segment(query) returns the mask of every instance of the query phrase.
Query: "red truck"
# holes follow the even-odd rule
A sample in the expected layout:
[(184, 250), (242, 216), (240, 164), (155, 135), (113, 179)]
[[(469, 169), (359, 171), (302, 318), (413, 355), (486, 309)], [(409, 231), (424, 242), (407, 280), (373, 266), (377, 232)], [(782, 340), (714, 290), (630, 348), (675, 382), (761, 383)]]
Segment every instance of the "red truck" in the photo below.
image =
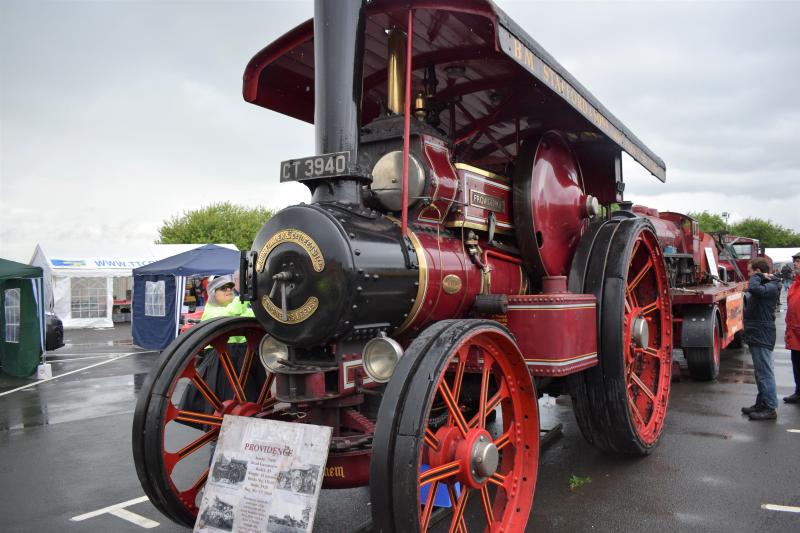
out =
[(638, 205), (632, 207), (633, 213), (647, 217), (655, 227), (665, 256), (672, 301), (673, 347), (683, 349), (691, 377), (700, 380), (713, 380), (719, 372), (720, 350), (732, 344), (737, 345), (743, 328), (743, 296), (746, 288), (747, 262), (751, 256), (745, 259), (736, 253), (758, 253), (758, 240), (739, 237), (729, 243), (717, 236), (701, 231), (696, 220), (682, 213), (664, 212)]

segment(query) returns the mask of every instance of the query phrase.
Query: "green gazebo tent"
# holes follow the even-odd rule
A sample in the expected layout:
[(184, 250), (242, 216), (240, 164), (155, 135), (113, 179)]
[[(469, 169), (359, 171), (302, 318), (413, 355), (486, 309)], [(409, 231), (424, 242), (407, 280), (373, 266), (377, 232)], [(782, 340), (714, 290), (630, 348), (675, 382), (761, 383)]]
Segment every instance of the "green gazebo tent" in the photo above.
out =
[(41, 268), (0, 258), (0, 362), (4, 373), (19, 377), (29, 377), (35, 372), (43, 350), (45, 329), (43, 291), (43, 273)]

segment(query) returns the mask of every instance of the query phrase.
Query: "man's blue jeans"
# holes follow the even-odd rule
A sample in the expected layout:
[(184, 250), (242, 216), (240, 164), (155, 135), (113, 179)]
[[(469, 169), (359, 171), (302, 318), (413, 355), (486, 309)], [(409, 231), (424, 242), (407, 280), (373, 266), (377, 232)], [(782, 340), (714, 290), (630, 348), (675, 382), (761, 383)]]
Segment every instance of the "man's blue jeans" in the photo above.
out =
[(749, 346), (753, 362), (756, 383), (758, 391), (756, 403), (767, 407), (771, 409), (777, 409), (777, 398), (776, 383), (774, 373), (773, 357), (772, 350), (766, 347), (760, 346)]

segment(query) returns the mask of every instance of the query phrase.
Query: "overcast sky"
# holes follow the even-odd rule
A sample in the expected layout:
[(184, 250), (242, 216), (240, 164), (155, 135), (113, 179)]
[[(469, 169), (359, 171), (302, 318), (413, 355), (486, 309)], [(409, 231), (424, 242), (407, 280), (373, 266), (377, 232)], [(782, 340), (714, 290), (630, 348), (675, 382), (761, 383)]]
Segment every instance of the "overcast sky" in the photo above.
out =
[[(259, 49), (313, 14), (311, 1), (181, 2), (0, 0), (0, 256), (28, 263), (38, 241), (152, 243), (163, 220), (217, 201), (278, 207), (309, 199), (306, 188), (296, 184), (278, 184), (279, 161), (313, 154), (313, 127), (244, 102), (241, 95), (242, 70)], [(626, 198), (664, 210), (732, 212), (731, 222), (749, 216), (767, 218), (800, 232), (800, 152), (797, 133), (800, 122), (800, 2), (661, 2), (501, 2), (497, 3), (667, 164), (667, 184), (660, 183), (630, 159), (625, 163)]]

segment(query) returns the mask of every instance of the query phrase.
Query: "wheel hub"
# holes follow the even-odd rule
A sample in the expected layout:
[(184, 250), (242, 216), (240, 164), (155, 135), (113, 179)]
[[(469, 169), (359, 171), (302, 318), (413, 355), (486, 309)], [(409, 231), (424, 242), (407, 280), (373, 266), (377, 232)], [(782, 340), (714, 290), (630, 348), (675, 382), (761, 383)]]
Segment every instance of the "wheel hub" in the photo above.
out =
[(261, 409), (257, 403), (251, 402), (241, 403), (235, 400), (227, 400), (222, 403), (223, 410), (213, 413), (218, 416), (231, 415), (247, 417), (251, 417), (257, 414)]
[(646, 319), (641, 316), (639, 316), (633, 319), (631, 336), (634, 343), (639, 347), (647, 347), (649, 344), (649, 327)]
[(471, 456), (471, 469), (473, 476), (484, 478), (488, 478), (496, 472), (499, 462), (499, 452), (495, 444), (488, 439), (485, 435), (481, 435), (475, 442), (472, 447)]

